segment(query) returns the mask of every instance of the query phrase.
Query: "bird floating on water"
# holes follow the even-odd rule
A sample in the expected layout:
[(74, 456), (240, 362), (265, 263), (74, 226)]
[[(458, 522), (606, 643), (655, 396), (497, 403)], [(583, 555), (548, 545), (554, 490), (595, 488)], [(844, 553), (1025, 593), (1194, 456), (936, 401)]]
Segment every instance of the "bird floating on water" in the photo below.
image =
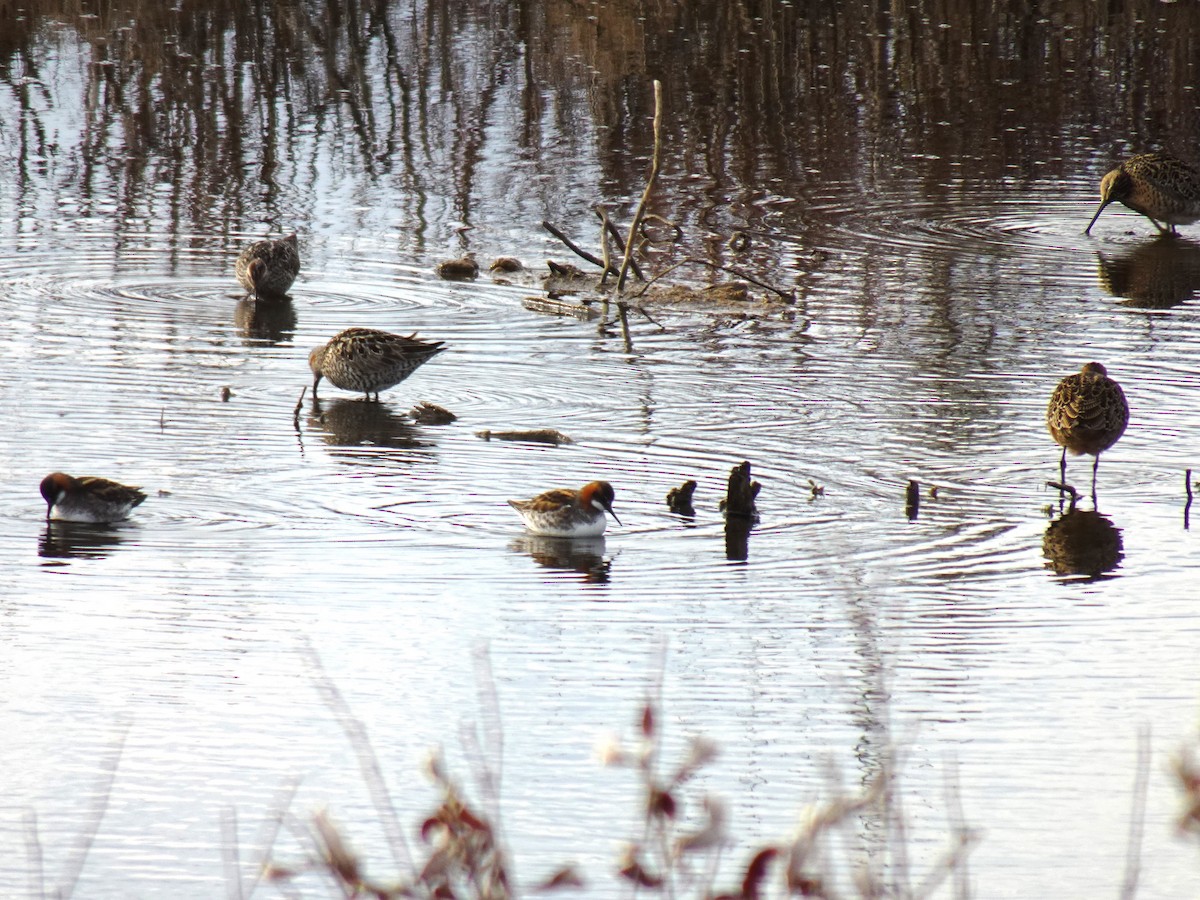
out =
[(312, 350), (309, 355), (309, 366), (314, 375), (313, 396), (317, 398), (317, 386), (323, 377), (341, 389), (363, 392), (369, 400), (372, 393), (378, 401), (378, 393), (399, 384), (430, 359), (444, 350), (443, 341), (432, 342), (419, 339), (413, 334), (402, 336), (374, 329), (355, 327), (341, 331), (325, 344)]
[(1150, 219), (1161, 233), (1175, 233), (1177, 225), (1186, 225), (1200, 220), (1200, 171), (1174, 157), (1160, 153), (1148, 153), (1129, 158), (1104, 176), (1100, 185), (1101, 203), (1084, 233), (1088, 234), (1102, 212), (1110, 203), (1117, 201)]
[(47, 519), (98, 524), (114, 522), (126, 519), (132, 509), (144, 501), (147, 496), (139, 488), (125, 485), (102, 478), (86, 476), (78, 478), (59, 472), (45, 476), (40, 485), (40, 491), (47, 504)]
[(236, 276), (246, 291), (257, 299), (261, 297), (275, 299), (284, 297), (296, 278), (300, 268), (300, 260), (296, 233), (278, 240), (265, 240), (254, 242), (241, 251), (235, 263)]
[(1129, 406), (1120, 385), (1108, 376), (1106, 368), (1101, 363), (1089, 362), (1076, 374), (1063, 378), (1052, 394), (1047, 410), (1046, 423), (1051, 436), (1063, 449), (1060, 465), (1061, 479), (1065, 482), (1066, 458), (1068, 451), (1073, 455), (1089, 454), (1094, 456), (1092, 493), (1094, 498), (1099, 455), (1114, 445), (1126, 430), (1129, 418)]
[(605, 481), (593, 481), (579, 490), (557, 489), (547, 491), (529, 500), (508, 500), (509, 504), (518, 512), (531, 532), (544, 536), (570, 538), (581, 537), (595, 537), (603, 534), (606, 526), (606, 512), (621, 524), (612, 507), (615, 494), (611, 484)]

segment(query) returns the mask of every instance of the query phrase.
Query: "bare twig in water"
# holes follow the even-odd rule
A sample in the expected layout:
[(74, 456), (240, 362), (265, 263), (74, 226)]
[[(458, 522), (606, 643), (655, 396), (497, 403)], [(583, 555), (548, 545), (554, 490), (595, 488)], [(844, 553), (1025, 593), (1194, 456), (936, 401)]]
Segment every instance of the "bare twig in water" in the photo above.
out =
[[(601, 247), (604, 271), (600, 281), (600, 286), (606, 286), (609, 274), (614, 271), (611, 264), (611, 257), (609, 239), (609, 232), (607, 227), (602, 227), (601, 232)], [(600, 215), (605, 226), (609, 224), (607, 216), (603, 211), (597, 210)]]
[(1137, 765), (1133, 790), (1133, 803), (1130, 821), (1130, 827), (1126, 852), (1126, 868), (1119, 895), (1122, 900), (1132, 900), (1136, 895), (1140, 869), (1140, 855), (1144, 829), (1150, 762), (1150, 734), (1147, 726), (1143, 725), (1138, 732)]
[(320, 658), (312, 646), (307, 645), (304, 654), (309, 665), (318, 692), (338, 721), (356, 754), (364, 780), (381, 821), (390, 848), (397, 865), (415, 874), (410, 850), (375, 753), (364, 725), (354, 714), (344, 697), (325, 671)]
[(662, 85), (660, 80), (654, 80), (655, 113), (653, 122), (654, 142), (651, 170), (644, 190), (631, 224), (621, 268), (617, 283), (618, 292), (623, 290), (632, 259), (635, 241), (645, 214), (645, 210), (657, 178), (661, 162)]
[(690, 257), (682, 262), (693, 262), (716, 270), (723, 271), (745, 280), (773, 293), (789, 303), (796, 303), (795, 291), (784, 291), (762, 281), (736, 268), (720, 264), (694, 257)]
[(604, 261), (587, 251), (579, 247), (561, 231), (550, 223), (544, 220), (541, 226), (556, 237), (569, 249), (577, 255), (589, 262), (608, 271), (605, 267)]
[[(617, 245), (623, 248), (627, 242), (626, 237), (622, 235), (617, 225), (611, 221), (606, 212), (598, 205), (595, 209), (596, 215), (600, 218), (603, 223), (605, 232), (617, 242)], [(635, 260), (630, 260), (630, 267), (637, 279), (645, 282), (645, 278), (640, 268)], [(605, 259), (608, 259), (607, 254)]]
[(1062, 493), (1066, 493), (1070, 494), (1071, 500), (1071, 508), (1074, 508), (1080, 496), (1077, 490), (1071, 485), (1064, 482), (1047, 481), (1045, 485), (1058, 490)]
[(1187, 500), (1184, 509), (1184, 529), (1189, 530), (1190, 509), (1193, 500), (1192, 479), (1192, 471), (1190, 468), (1185, 471), (1185, 488)]
[(85, 828), (79, 838), (79, 842), (66, 866), (65, 878), (56, 895), (62, 898), (70, 898), (74, 892), (92, 846), (106, 812), (116, 774), (129, 728), (128, 723), (113, 741), (108, 752), (100, 761), (101, 779)]
[(621, 327), (623, 341), (626, 352), (632, 352), (633, 349), (627, 314), (628, 308), (628, 304), (621, 302), (617, 302), (618, 314)]
[(305, 386), (300, 394), (294, 409), (293, 420), (294, 429), (298, 432), (300, 431), (299, 418), (307, 388), (307, 386)]
[[(668, 241), (675, 242), (682, 240), (684, 233), (682, 227), (675, 222), (667, 219), (660, 215), (651, 213), (646, 215), (641, 224), (641, 229), (643, 237), (650, 243), (662, 243)], [(646, 230), (646, 225), (650, 222), (657, 222), (674, 231), (674, 235), (671, 239), (663, 238), (656, 241)]]

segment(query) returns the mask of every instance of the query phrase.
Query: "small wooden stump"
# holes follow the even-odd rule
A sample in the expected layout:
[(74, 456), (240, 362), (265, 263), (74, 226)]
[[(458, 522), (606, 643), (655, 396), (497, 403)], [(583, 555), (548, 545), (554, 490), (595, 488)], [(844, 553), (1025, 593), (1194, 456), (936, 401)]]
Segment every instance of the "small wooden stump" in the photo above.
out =
[(697, 482), (693, 480), (687, 480), (681, 485), (670, 490), (666, 496), (666, 502), (672, 512), (689, 518), (694, 518), (695, 512), (693, 505), (693, 496), (697, 486)]
[(729, 477), (726, 498), (720, 507), (727, 518), (744, 518), (754, 520), (758, 518), (755, 500), (761, 488), (759, 483), (751, 480), (751, 468), (749, 462), (744, 462), (732, 468)]
[(726, 518), (725, 537), (727, 559), (733, 561), (746, 561), (748, 557), (748, 538), (753, 526), (759, 519), (755, 501), (761, 487), (759, 483), (751, 479), (751, 468), (749, 462), (744, 462), (732, 468), (729, 476), (726, 499), (720, 504)]
[(918, 482), (914, 480), (909, 480), (906, 490), (906, 497), (905, 510), (907, 518), (911, 521), (916, 520), (919, 514), (920, 502), (920, 487)]

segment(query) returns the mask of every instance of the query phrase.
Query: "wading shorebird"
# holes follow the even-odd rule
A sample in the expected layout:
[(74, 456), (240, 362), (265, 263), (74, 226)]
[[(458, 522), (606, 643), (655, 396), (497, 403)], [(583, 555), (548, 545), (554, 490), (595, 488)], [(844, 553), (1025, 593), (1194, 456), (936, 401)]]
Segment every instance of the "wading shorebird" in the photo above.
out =
[(615, 494), (611, 485), (604, 481), (593, 481), (579, 490), (557, 489), (547, 491), (529, 500), (508, 500), (509, 504), (518, 512), (531, 532), (544, 536), (570, 538), (579, 537), (595, 537), (603, 534), (606, 526), (606, 512), (621, 524), (612, 507)]
[(1066, 458), (1068, 451), (1073, 455), (1089, 454), (1094, 456), (1092, 494), (1094, 500), (1099, 455), (1115, 444), (1125, 431), (1129, 420), (1129, 407), (1120, 385), (1109, 377), (1103, 364), (1091, 362), (1084, 365), (1079, 373), (1063, 378), (1052, 394), (1047, 410), (1047, 427), (1052, 437), (1063, 449), (1060, 465), (1061, 480), (1065, 482)]
[(292, 285), (300, 269), (300, 260), (296, 233), (278, 240), (265, 240), (254, 242), (241, 251), (235, 263), (235, 272), (238, 280), (248, 293), (257, 298), (282, 298)]
[(1161, 233), (1175, 233), (1177, 225), (1191, 224), (1200, 219), (1200, 171), (1168, 154), (1148, 153), (1129, 158), (1104, 176), (1100, 185), (1101, 203), (1084, 233), (1088, 234), (1103, 210), (1112, 202), (1117, 201), (1150, 219)]
[(146, 499), (146, 494), (136, 487), (123, 485), (100, 477), (75, 477), (59, 472), (45, 476), (41, 483), (40, 491), (47, 504), (47, 518), (64, 521), (100, 524), (124, 520), (132, 510)]
[(317, 388), (322, 377), (341, 389), (363, 392), (369, 401), (373, 393), (377, 401), (379, 392), (398, 385), (426, 362), (444, 349), (443, 343), (419, 340), (414, 334), (402, 336), (374, 329), (355, 327), (340, 332), (324, 345), (313, 349), (309, 355), (309, 366), (314, 375), (313, 396), (317, 398)]

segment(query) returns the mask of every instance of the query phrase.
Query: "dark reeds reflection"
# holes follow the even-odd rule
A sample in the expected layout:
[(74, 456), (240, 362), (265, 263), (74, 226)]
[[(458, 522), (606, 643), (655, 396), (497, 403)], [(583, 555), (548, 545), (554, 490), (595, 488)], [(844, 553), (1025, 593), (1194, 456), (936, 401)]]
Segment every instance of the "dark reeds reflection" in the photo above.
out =
[[(1014, 171), (1060, 180), (1075, 174), (1074, 123), (1089, 122), (1096, 134), (1183, 148), (1193, 136), (1194, 101), (1189, 80), (1167, 74), (1194, 57), (1200, 10), (1196, 4), (1132, 2), (1128, 14), (1107, 13), (1088, 0), (1062, 0), (1051, 17), (1031, 16), (1022, 0), (942, 0), (914, 14), (895, 14), (876, 3), (760, 4), (752, 12), (722, 0), (660, 5), (611, 0), (597, 17), (564, 0), (499, 4), (481, 1), (284, 0), (265, 6), (225, 0), (186, 0), (165, 4), (31, 0), (0, 6), (0, 81), (7, 85), (15, 138), (0, 146), (0, 161), (10, 164), (17, 206), (52, 207), (67, 159), (80, 204), (76, 219), (99, 212), (119, 231), (163, 223), (178, 237), (220, 229), (236, 247), (242, 227), (294, 231), (312, 211), (314, 177), (334, 157), (347, 184), (388, 182), (406, 238), (419, 245), (443, 200), (449, 221), (471, 223), (485, 202), (530, 196), (529, 223), (611, 197), (625, 204), (640, 191), (650, 149), (654, 77), (665, 83), (667, 175), (706, 173), (722, 201), (675, 177), (663, 178), (664, 206), (675, 208), (693, 254), (729, 263), (728, 237), (772, 224), (761, 204), (763, 185), (779, 184), (783, 201), (825, 182), (856, 181), (864, 198), (890, 179), (902, 195), (957, 183), (969, 158), (972, 176), (992, 185), (1013, 182)], [(598, 177), (567, 190), (547, 186), (544, 173), (595, 156)], [(1141, 83), (1146, 47), (1154, 47), (1153, 88), (1131, 109), (1094, 103)], [(344, 208), (347, 230), (373, 204), (361, 199)], [(492, 161), (519, 158), (509, 177), (494, 180)], [(802, 230), (821, 217), (808, 203), (796, 207)], [(64, 117), (81, 123), (75, 132), (58, 126)]]
[(1117, 253), (1097, 252), (1100, 283), (1107, 292), (1124, 300), (1123, 305), (1140, 309), (1169, 309), (1192, 299), (1200, 288), (1200, 244), (1171, 235), (1162, 235), (1154, 239), (1143, 242)]
[(272, 345), (292, 341), (297, 323), (297, 316), (290, 298), (267, 301), (244, 298), (236, 304), (234, 322), (239, 334), (250, 343), (263, 343)]
[(118, 548), (125, 538), (120, 528), (111, 525), (56, 521), (48, 521), (39, 541), (38, 556), (49, 559), (99, 559), (105, 557)]
[(515, 539), (508, 547), (515, 552), (527, 555), (540, 565), (546, 568), (565, 572), (574, 572), (583, 576), (582, 582), (592, 584), (606, 584), (610, 581), (611, 560), (605, 558), (605, 541), (604, 537), (588, 538), (559, 538), (526, 534)]
[(1107, 517), (1095, 510), (1072, 508), (1050, 523), (1043, 537), (1043, 554), (1048, 561), (1045, 566), (1059, 576), (1082, 576), (1087, 580), (1097, 580), (1114, 571), (1123, 560), (1123, 543), (1120, 529)]

